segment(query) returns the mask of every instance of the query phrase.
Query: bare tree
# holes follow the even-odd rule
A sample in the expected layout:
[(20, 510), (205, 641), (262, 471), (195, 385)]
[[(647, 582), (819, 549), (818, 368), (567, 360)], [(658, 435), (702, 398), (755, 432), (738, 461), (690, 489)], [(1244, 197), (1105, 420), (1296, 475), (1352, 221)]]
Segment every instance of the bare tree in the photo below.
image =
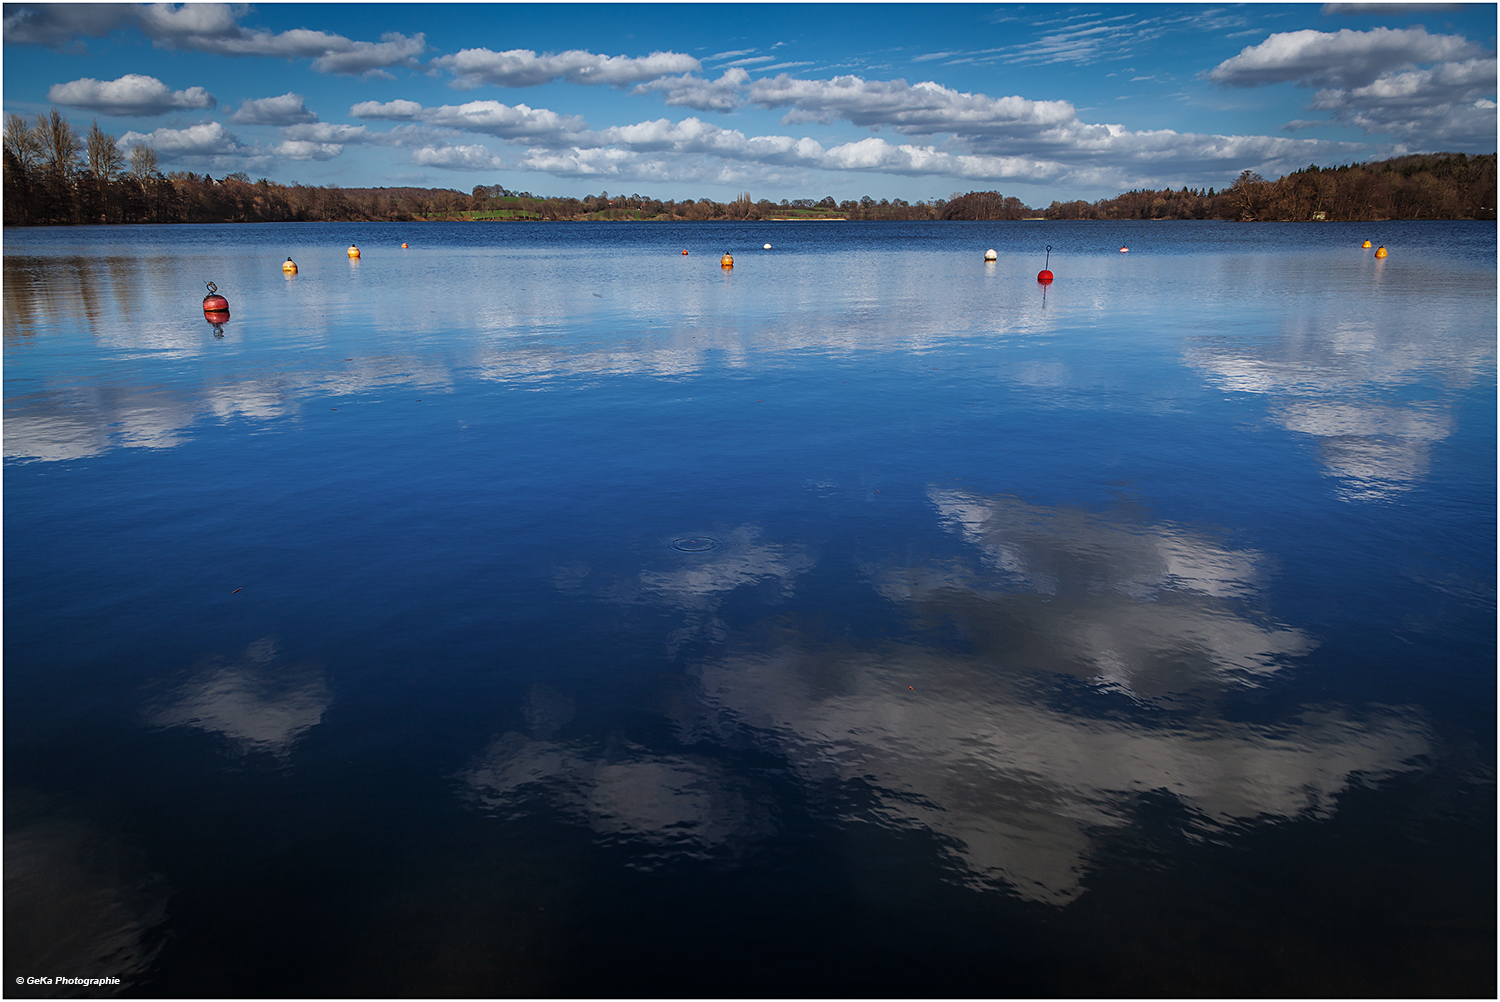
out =
[(72, 125), (54, 108), (49, 115), (37, 114), (37, 129), (39, 133), (43, 155), (49, 173), (55, 181), (66, 182), (76, 172), (82, 145)]
[(129, 173), (139, 181), (143, 183), (156, 176), (159, 171), (159, 164), (157, 154), (153, 147), (147, 144), (138, 144), (131, 147), (129, 158)]
[(40, 137), (37, 132), (23, 116), (15, 113), (9, 113), (5, 116), (4, 139), (4, 148), (12, 155), (24, 171), (31, 172), (41, 163), (43, 152)]
[(104, 183), (114, 180), (123, 172), (124, 158), (117, 145), (115, 137), (101, 131), (96, 119), (92, 124), (86, 139), (86, 157), (89, 171), (99, 183)]

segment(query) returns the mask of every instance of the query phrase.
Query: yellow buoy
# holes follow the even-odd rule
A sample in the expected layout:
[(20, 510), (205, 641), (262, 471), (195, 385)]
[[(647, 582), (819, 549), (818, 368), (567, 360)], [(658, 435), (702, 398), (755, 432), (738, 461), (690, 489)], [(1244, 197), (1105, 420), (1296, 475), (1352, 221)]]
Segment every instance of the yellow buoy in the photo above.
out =
[(356, 259), (360, 257), (360, 252), (356, 245), (351, 244), (347, 252), (349, 258)]
[(1362, 248), (1369, 249), (1372, 245), (1370, 240), (1366, 240), (1361, 244)]
[(732, 256), (727, 253), (721, 258), (721, 267), (727, 269), (734, 268), (734, 262)]
[(988, 249), (984, 254), (984, 260), (988, 262), (997, 261), (998, 257), (997, 251), (993, 249)]
[(1378, 259), (1382, 259), (1388, 257), (1388, 252), (1384, 246), (1380, 246), (1375, 252), (1374, 257)]
[(290, 256), (289, 256), (283, 264), (282, 267), (283, 272), (289, 274), (296, 274), (298, 270), (298, 267)]

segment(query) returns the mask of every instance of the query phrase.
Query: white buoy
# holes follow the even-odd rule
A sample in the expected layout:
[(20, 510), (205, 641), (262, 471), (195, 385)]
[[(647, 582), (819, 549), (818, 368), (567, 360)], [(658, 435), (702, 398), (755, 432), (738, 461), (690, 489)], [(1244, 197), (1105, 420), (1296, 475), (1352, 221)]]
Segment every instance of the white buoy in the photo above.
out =
[(988, 249), (984, 255), (984, 259), (988, 262), (997, 261), (998, 257), (997, 251), (994, 249)]
[(772, 245), (769, 243), (767, 243), (763, 245), (763, 249), (767, 249), (768, 250), (772, 248)]

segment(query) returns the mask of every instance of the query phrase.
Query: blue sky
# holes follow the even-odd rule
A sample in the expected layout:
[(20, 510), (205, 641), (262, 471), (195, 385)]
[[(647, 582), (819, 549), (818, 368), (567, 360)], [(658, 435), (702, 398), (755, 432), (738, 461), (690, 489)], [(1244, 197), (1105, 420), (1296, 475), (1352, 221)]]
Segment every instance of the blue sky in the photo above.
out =
[(29, 116), (55, 106), (83, 131), (95, 119), (126, 146), (149, 141), (166, 169), (221, 175), (238, 170), (284, 183), (471, 187), (489, 183), (540, 194), (641, 193), (660, 198), (858, 198), (926, 199), (991, 188), (1043, 207), (1054, 199), (1108, 197), (1134, 187), (1226, 186), (1244, 168), (1274, 176), (1311, 163), (1329, 165), (1418, 151), (1496, 152), (1496, 5), (1488, 4), (1171, 5), (1167, 4), (792, 4), (387, 4), (4, 5), (4, 110)]

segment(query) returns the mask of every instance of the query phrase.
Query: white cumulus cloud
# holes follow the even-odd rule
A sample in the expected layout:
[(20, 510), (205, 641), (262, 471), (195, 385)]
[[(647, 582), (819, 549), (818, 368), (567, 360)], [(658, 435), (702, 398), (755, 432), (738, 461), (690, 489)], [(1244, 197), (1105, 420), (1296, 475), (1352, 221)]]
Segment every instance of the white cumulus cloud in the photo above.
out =
[(667, 105), (693, 108), (702, 111), (732, 111), (744, 104), (743, 90), (750, 80), (749, 74), (742, 68), (733, 65), (716, 80), (712, 81), (689, 74), (664, 77), (638, 85), (632, 92), (638, 94), (661, 92)]
[(351, 107), (350, 112), (354, 117), (379, 120), (412, 121), (419, 117), (423, 110), (423, 105), (414, 101), (399, 99), (388, 102), (365, 101), (357, 103)]
[(180, 129), (164, 128), (157, 129), (148, 134), (129, 131), (117, 141), (122, 148), (142, 143), (150, 144), (162, 157), (205, 157), (237, 153), (247, 153), (251, 150), (241, 144), (235, 135), (218, 122), (206, 122)]
[(834, 77), (830, 80), (802, 80), (784, 74), (754, 82), (749, 89), (749, 100), (768, 108), (791, 107), (785, 122), (846, 120), (861, 126), (888, 126), (907, 134), (926, 135), (947, 132), (970, 134), (1032, 134), (1077, 120), (1074, 107), (1067, 101), (1036, 101), (1016, 96), (998, 98), (956, 91), (931, 81), (911, 85), (904, 80), (872, 81), (850, 75)]
[(510, 87), (529, 87), (560, 79), (579, 84), (598, 84), (622, 87), (670, 74), (701, 70), (701, 63), (691, 56), (669, 52), (654, 52), (645, 57), (605, 56), (582, 50), (540, 54), (526, 48), (496, 52), (486, 48), (474, 48), (434, 59), (432, 65), (454, 74), (451, 86), (465, 90), (487, 85)]
[(343, 150), (343, 145), (334, 143), (321, 143), (302, 140), (286, 140), (272, 149), (274, 153), (287, 159), (298, 160), (324, 161), (340, 155)]
[(1441, 63), (1429, 69), (1412, 69), (1384, 74), (1365, 86), (1347, 89), (1329, 88), (1317, 92), (1309, 108), (1333, 113), (1334, 119), (1372, 133), (1389, 134), (1416, 146), (1491, 146), (1495, 143), (1497, 120), (1493, 98), (1496, 90), (1497, 68), (1496, 58), (1490, 58)]
[(505, 165), (500, 157), (480, 144), (443, 147), (425, 146), (413, 150), (411, 160), (416, 165), (462, 170), (486, 171), (502, 169)]
[(408, 37), (399, 33), (384, 33), (378, 43), (354, 40), (338, 34), (306, 29), (295, 29), (279, 33), (242, 27), (238, 22), (245, 9), (217, 4), (155, 4), (144, 8), (138, 16), (142, 30), (160, 46), (234, 56), (262, 56), (312, 59), (312, 67), (319, 72), (350, 75), (383, 74), (385, 67), (404, 66), (415, 68), (427, 47), (423, 33)]
[[(1361, 32), (1344, 29), (1333, 33), (1308, 30), (1275, 34), (1215, 67), (1206, 77), (1225, 86), (1248, 87), (1291, 81), (1305, 87), (1319, 87), (1308, 109), (1330, 113), (1327, 123), (1358, 127), (1369, 134), (1387, 134), (1414, 148), (1493, 147), (1496, 134), (1496, 115), (1482, 103), (1495, 97), (1497, 76), (1496, 57), (1482, 54), (1474, 44), (1457, 35), (1430, 35), (1423, 28), (1391, 29), (1381, 27)], [(1295, 130), (1321, 124), (1298, 119), (1282, 128)]]
[(280, 131), (284, 140), (327, 144), (331, 143), (343, 145), (373, 142), (379, 139), (379, 134), (369, 133), (365, 126), (317, 122), (289, 125)]
[(290, 92), (284, 95), (245, 101), (230, 117), (230, 121), (240, 124), (276, 125), (281, 126), (316, 122), (318, 116), (306, 108), (303, 96)]
[(487, 100), (470, 102), (457, 106), (442, 106), (426, 110), (422, 118), (427, 124), (496, 136), (502, 138), (543, 138), (554, 140), (563, 135), (584, 128), (583, 120), (574, 116), (564, 116), (547, 109), (533, 109), (524, 104), (508, 106), (496, 101)]
[(561, 176), (608, 174), (642, 180), (689, 180), (731, 184), (770, 179), (763, 169), (818, 169), (957, 178), (978, 183), (1051, 181), (1093, 187), (1140, 187), (1163, 182), (1200, 183), (1204, 174), (1223, 174), (1226, 181), (1247, 167), (1267, 173), (1285, 171), (1317, 157), (1348, 156), (1360, 148), (1352, 144), (1278, 137), (1201, 135), (1164, 130), (1133, 132), (1117, 125), (1082, 123), (1067, 102), (1036, 102), (962, 94), (934, 85), (867, 87), (856, 77), (836, 88), (852, 99), (841, 104), (816, 87), (798, 92), (821, 98), (821, 106), (867, 122), (897, 120), (914, 132), (932, 131), (945, 105), (952, 113), (956, 138), (943, 144), (891, 143), (877, 136), (828, 148), (808, 136), (750, 135), (691, 117), (678, 122), (662, 119), (592, 131), (582, 119), (524, 105), (509, 106), (491, 100), (425, 109), (413, 102), (355, 105), (363, 117), (409, 119), (429, 126), (492, 136), (531, 147), (517, 166)]
[(1223, 86), (1250, 87), (1294, 80), (1306, 86), (1366, 86), (1387, 72), (1415, 63), (1430, 63), (1479, 55), (1478, 47), (1459, 35), (1429, 35), (1422, 26), (1400, 29), (1378, 27), (1364, 32), (1345, 29), (1333, 33), (1308, 30), (1274, 34), (1214, 67), (1207, 75), (1208, 79)]
[(204, 88), (195, 86), (182, 90), (173, 91), (157, 78), (139, 74), (127, 74), (115, 80), (107, 81), (85, 78), (54, 85), (48, 90), (48, 100), (53, 103), (107, 114), (131, 116), (153, 116), (186, 109), (204, 109), (216, 107), (217, 99)]

